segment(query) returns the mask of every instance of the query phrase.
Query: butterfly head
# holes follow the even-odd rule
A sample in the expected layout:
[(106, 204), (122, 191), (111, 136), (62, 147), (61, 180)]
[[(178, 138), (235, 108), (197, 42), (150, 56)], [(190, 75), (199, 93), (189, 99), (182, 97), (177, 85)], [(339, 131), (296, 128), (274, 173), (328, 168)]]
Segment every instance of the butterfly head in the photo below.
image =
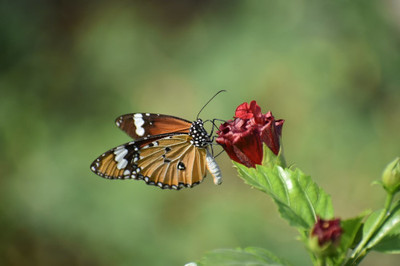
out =
[(212, 142), (206, 130), (204, 129), (203, 122), (201, 119), (197, 119), (197, 121), (193, 121), (191, 127), (189, 131), (189, 135), (193, 138), (191, 141), (192, 144), (197, 147), (205, 147), (211, 144)]

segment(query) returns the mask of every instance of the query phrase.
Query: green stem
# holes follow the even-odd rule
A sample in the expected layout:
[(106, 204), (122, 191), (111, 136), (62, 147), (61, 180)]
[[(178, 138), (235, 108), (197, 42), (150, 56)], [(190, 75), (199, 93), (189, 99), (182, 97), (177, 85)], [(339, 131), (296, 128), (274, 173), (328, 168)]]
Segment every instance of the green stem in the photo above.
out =
[(390, 206), (391, 206), (394, 194), (392, 193), (388, 193), (385, 202), (384, 209), (383, 209), (375, 223), (369, 232), (356, 247), (351, 256), (351, 261), (350, 265), (360, 262), (366, 254), (367, 252), (367, 245), (373, 236), (389, 215)]

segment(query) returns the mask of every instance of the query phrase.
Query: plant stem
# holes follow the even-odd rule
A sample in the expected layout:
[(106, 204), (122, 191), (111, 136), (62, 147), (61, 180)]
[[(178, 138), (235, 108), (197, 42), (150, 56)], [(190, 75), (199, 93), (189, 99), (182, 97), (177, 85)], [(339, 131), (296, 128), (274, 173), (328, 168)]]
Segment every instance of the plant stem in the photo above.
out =
[(375, 223), (369, 231), (368, 233), (357, 246), (355, 250), (353, 252), (351, 256), (351, 264), (348, 265), (350, 265), (355, 264), (360, 262), (366, 254), (368, 248), (367, 244), (383, 223), (390, 213), (389, 212), (392, 202), (394, 194), (392, 193), (388, 193), (386, 197), (384, 208)]

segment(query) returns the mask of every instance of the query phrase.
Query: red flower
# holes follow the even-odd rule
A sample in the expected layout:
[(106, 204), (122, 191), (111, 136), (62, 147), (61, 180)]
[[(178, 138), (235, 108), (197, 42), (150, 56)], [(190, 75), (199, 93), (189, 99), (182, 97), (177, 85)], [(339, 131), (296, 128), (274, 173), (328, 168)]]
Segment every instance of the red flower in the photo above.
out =
[(340, 225), (340, 219), (326, 220), (324, 220), (319, 217), (318, 217), (317, 221), (311, 233), (311, 236), (315, 236), (318, 237), (318, 243), (320, 247), (321, 247), (328, 243), (333, 243), (334, 245), (339, 244), (339, 242), (341, 235), (343, 231)]
[(249, 167), (255, 167), (256, 164), (261, 164), (263, 157), (263, 142), (267, 145), (275, 155), (278, 155), (280, 148), (280, 137), (284, 120), (275, 120), (271, 112), (264, 114), (261, 113), (261, 108), (257, 105), (256, 101), (252, 101), (250, 104), (244, 103), (237, 107), (234, 120), (230, 120), (220, 125), (216, 142), (220, 144), (231, 158), (233, 160)]

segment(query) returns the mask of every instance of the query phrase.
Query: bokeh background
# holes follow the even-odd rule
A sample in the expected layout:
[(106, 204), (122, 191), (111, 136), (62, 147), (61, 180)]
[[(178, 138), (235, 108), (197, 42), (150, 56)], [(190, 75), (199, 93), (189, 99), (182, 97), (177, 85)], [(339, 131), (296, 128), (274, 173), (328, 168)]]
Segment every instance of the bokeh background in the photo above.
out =
[[(231, 119), (237, 105), (255, 99), (265, 112), (271, 109), (276, 118), (284, 118), (283, 140), (287, 160), (312, 176), (332, 196), (336, 215), (347, 219), (368, 208), (377, 209), (383, 205), (384, 193), (378, 186), (371, 186), (371, 182), (379, 178), (383, 167), (400, 153), (400, 3), (395, 0), (371, 1), (209, 1), (205, 0), (169, 1), (81, 1), (19, 0), (0, 3), (0, 146), (0, 265), (179, 265), (199, 259), (205, 252), (218, 248), (260, 246), (286, 257), (295, 265), (310, 265), (308, 254), (296, 239), (296, 232), (281, 220), (271, 199), (246, 185), (238, 178), (226, 153), (217, 158), (224, 175), (224, 184), (216, 187), (209, 176), (199, 187), (178, 191), (164, 191), (137, 181), (109, 181), (94, 175), (89, 168), (90, 163), (105, 150), (129, 141), (129, 137), (114, 125), (114, 119), (121, 114), (133, 112), (152, 112), (170, 114), (192, 120), (207, 100), (221, 88), (229, 91), (214, 99), (201, 114), (202, 119)], [(363, 265), (396, 265), (400, 256), (373, 253), (363, 261)]]

